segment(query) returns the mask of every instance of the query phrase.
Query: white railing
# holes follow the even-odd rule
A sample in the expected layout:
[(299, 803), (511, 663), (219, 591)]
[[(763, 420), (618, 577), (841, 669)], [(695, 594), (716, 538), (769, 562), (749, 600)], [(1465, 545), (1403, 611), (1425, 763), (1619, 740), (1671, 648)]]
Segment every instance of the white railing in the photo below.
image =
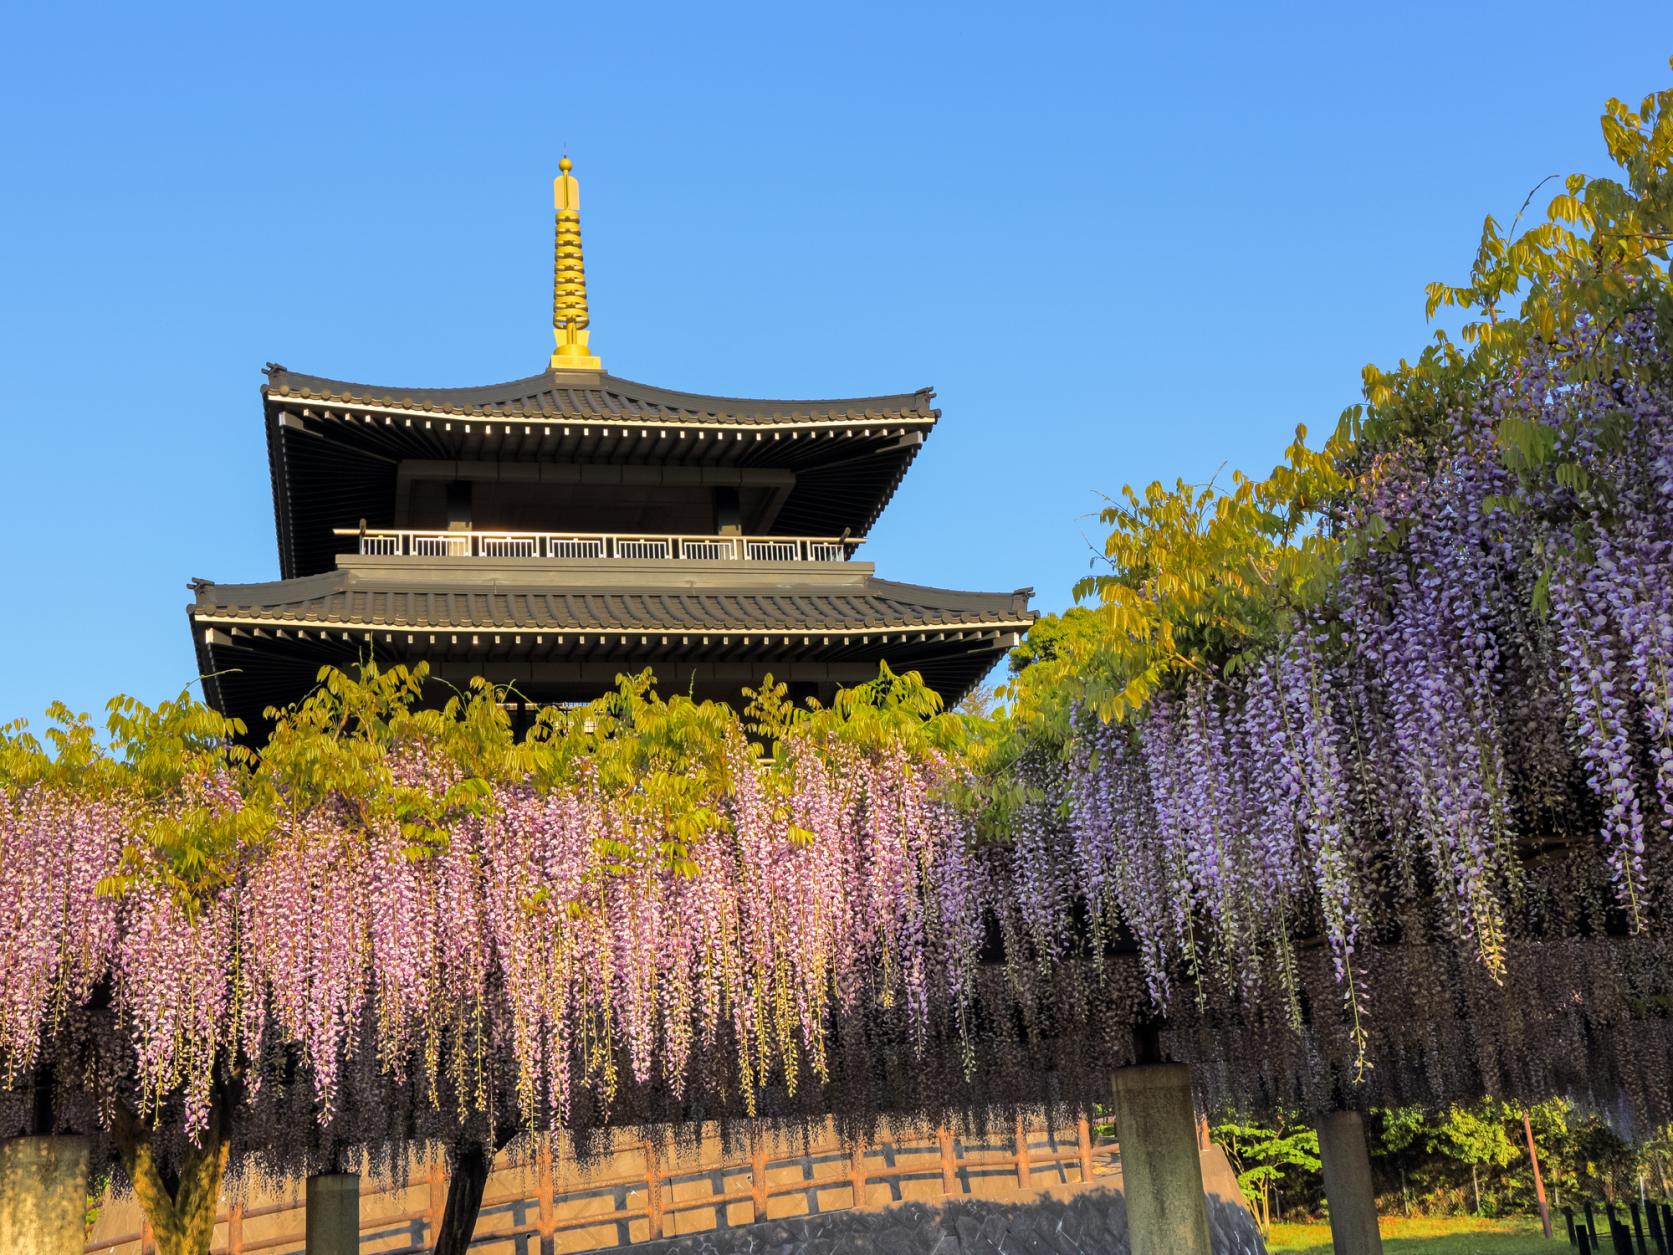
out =
[(410, 537), (410, 552), (415, 556), (435, 557), (440, 556), (469, 556), (469, 543), (467, 538), (446, 533), (426, 535), (415, 535)]
[(442, 557), (547, 559), (606, 559), (794, 562), (842, 562), (848, 560), (863, 539), (847, 537), (765, 537), (582, 533), (502, 532), (368, 528), (338, 528), (336, 536), (357, 538), (359, 555), (387, 557)]

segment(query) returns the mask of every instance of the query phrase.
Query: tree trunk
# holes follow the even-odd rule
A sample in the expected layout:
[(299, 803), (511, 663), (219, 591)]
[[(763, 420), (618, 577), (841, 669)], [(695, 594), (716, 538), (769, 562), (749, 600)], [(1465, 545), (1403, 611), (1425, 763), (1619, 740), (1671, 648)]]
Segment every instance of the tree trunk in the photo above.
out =
[(1553, 1228), (1537, 1151), (1528, 1110), (1524, 1108), (1522, 1119), (1531, 1167), (1537, 1207), (1542, 1223), (1543, 1236), (1547, 1240), (1553, 1240)]
[(474, 1144), (461, 1150), (457, 1156), (449, 1184), (444, 1212), (435, 1237), (433, 1255), (466, 1255), (478, 1218), (485, 1187), (491, 1166), (492, 1155), (480, 1144)]
[(175, 1182), (171, 1186), (154, 1154), (149, 1131), (133, 1112), (119, 1106), (114, 1124), (115, 1140), (145, 1219), (149, 1222), (159, 1255), (210, 1255), (228, 1149), (220, 1102), (211, 1107), (208, 1124), (197, 1147), (191, 1148)]

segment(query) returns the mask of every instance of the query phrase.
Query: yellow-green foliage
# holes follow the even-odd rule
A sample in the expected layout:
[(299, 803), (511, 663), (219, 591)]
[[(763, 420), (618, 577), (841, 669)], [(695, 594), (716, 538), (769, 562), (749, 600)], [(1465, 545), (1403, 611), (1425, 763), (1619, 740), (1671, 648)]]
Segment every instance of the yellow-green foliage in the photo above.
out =
[(1151, 484), (1142, 494), (1129, 486), (1101, 512), (1101, 520), (1111, 528), (1103, 550), (1108, 569), (1085, 577), (1075, 588), (1077, 600), (1092, 603), (1092, 618), (1078, 620), (1070, 631), (1058, 626), (1052, 656), (1020, 672), (1006, 690), (1020, 716), (1062, 725), (1071, 702), (1109, 721), (1140, 711), (1161, 686), (1188, 672), (1231, 672), (1254, 651), (1268, 645), (1293, 612), (1319, 596), (1339, 567), (1339, 543), (1311, 527), (1318, 505), (1345, 489), (1334, 443), (1315, 451), (1306, 444), (1306, 428), (1298, 428), (1285, 463), (1258, 481), (1234, 471), (1231, 487)]
[(1489, 214), (1467, 282), (1455, 285), (1435, 281), (1427, 286), (1426, 312), (1431, 318), (1445, 306), (1465, 312), (1460, 349), (1442, 329), (1414, 363), (1403, 359), (1393, 371), (1366, 365), (1363, 379), (1367, 408), (1349, 415), (1350, 426), (1383, 441), (1421, 430), (1462, 376), (1511, 370), (1539, 342), (1548, 343), (1585, 322), (1604, 331), (1598, 350), (1573, 360), (1573, 372), (1604, 378), (1616, 363), (1609, 333), (1632, 311), (1652, 307), (1664, 323), (1673, 315), (1667, 289), (1668, 249), (1673, 233), (1673, 88), (1646, 95), (1636, 109), (1611, 98), (1601, 119), (1603, 138), (1620, 177), (1567, 176), (1546, 206), (1543, 220), (1518, 233), (1522, 220), (1544, 183), (1530, 192), (1507, 233)]
[[(1027, 661), (1002, 691), (1027, 734), (1062, 739), (1073, 708), (1118, 721), (1141, 711), (1158, 690), (1192, 672), (1216, 677), (1233, 673), (1327, 590), (1344, 560), (1366, 546), (1399, 543), (1384, 521), (1373, 518), (1350, 529), (1321, 530), (1320, 512), (1353, 494), (1363, 477), (1378, 474), (1377, 452), (1396, 442), (1427, 438), (1486, 381), (1513, 370), (1559, 331), (1586, 322), (1608, 330), (1633, 311), (1649, 308), (1673, 323), (1667, 279), (1668, 247), (1673, 239), (1673, 94), (1673, 89), (1647, 95), (1636, 110), (1611, 99), (1601, 120), (1604, 138), (1621, 178), (1570, 175), (1546, 207), (1544, 221), (1518, 234), (1520, 212), (1508, 233), (1489, 215), (1467, 283), (1428, 285), (1427, 314), (1449, 306), (1467, 314), (1459, 347), (1442, 330), (1418, 358), (1388, 371), (1369, 364), (1363, 371), (1364, 405), (1345, 410), (1330, 438), (1314, 450), (1300, 427), (1283, 463), (1259, 480), (1234, 471), (1229, 486), (1153, 483), (1141, 491), (1129, 486), (1100, 513), (1109, 529), (1101, 566), (1073, 590), (1090, 615), (1050, 617), (1036, 626), (1022, 652)], [(1550, 451), (1531, 444), (1551, 437), (1512, 415), (1503, 420), (1499, 436), (1507, 464), (1520, 473), (1546, 473), (1579, 490), (1578, 466), (1547, 463)], [(1576, 369), (1607, 372), (1615, 358), (1607, 334), (1601, 351), (1578, 356)]]
[[(956, 752), (967, 742), (964, 718), (943, 711), (940, 699), (914, 672), (899, 676), (884, 666), (877, 679), (841, 692), (830, 707), (791, 704), (769, 676), (742, 716), (726, 704), (658, 695), (650, 673), (620, 677), (616, 688), (584, 706), (542, 708), (524, 736), (514, 736), (509, 710), (515, 692), (481, 679), (435, 703), (435, 684), (419, 666), (321, 668), (315, 688), (290, 707), (268, 711), (274, 729), (259, 747), (241, 742), (245, 729), (185, 694), (152, 708), (128, 696), (110, 702), (103, 741), (88, 718), (55, 706), (43, 742), (19, 722), (0, 727), (0, 791), (13, 793), (44, 783), (134, 799), (137, 828), (120, 873), (105, 880), (101, 891), (121, 895), (142, 875), (166, 888), (191, 915), (232, 879), (235, 860), (259, 848), (281, 821), (322, 805), (350, 807), (368, 828), (398, 822), (412, 859), (443, 847), (454, 822), (490, 807), (494, 784), (520, 783), (543, 790), (586, 782), (603, 793), (620, 815), (661, 835), (654, 851), (605, 837), (605, 868), (623, 873), (645, 858), (682, 876), (696, 875), (693, 847), (724, 822), (721, 806), (741, 761), (764, 773), (770, 787), (788, 786), (789, 764), (764, 755), (764, 750), (789, 737), (872, 752), (894, 746), (910, 756)], [(444, 791), (406, 783), (398, 768), (403, 753), (419, 753), (444, 767)]]

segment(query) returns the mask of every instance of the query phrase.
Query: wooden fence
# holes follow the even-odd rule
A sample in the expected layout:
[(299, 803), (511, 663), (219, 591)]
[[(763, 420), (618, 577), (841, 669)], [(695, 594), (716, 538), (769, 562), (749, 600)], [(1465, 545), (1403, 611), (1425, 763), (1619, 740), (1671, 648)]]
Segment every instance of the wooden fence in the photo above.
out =
[[(1119, 1153), (1114, 1143), (1099, 1143), (1083, 1118), (1070, 1139), (1049, 1128), (1026, 1128), (1019, 1118), (1013, 1136), (1000, 1142), (966, 1142), (942, 1127), (932, 1139), (903, 1139), (872, 1146), (845, 1145), (832, 1135), (795, 1153), (770, 1154), (767, 1140), (755, 1139), (747, 1155), (721, 1155), (717, 1143), (705, 1143), (693, 1161), (666, 1158), (656, 1141), (621, 1146), (594, 1170), (573, 1169), (560, 1175), (544, 1148), (531, 1162), (498, 1166), (489, 1181), (474, 1246), (481, 1251), (539, 1255), (584, 1251), (817, 1212), (952, 1197), (999, 1197), (1092, 1179), (1110, 1170)], [(448, 1177), (437, 1162), (409, 1184), (367, 1182), (361, 1193), (362, 1251), (384, 1255), (416, 1255), (429, 1250), (445, 1204)], [(212, 1255), (301, 1255), (305, 1215), (298, 1196), (234, 1205), (219, 1217)], [(138, 1231), (98, 1237), (84, 1248), (87, 1255), (156, 1255), (147, 1226)]]

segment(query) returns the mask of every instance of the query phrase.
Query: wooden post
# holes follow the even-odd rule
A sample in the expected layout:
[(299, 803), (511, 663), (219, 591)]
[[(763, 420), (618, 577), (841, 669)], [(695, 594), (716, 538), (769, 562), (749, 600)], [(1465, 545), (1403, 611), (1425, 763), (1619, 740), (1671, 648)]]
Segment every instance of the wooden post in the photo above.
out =
[(242, 1202), (235, 1202), (230, 1209), (227, 1218), (227, 1255), (243, 1255), (244, 1250), (243, 1239), (243, 1216), (244, 1208)]
[(961, 1193), (957, 1171), (957, 1160), (953, 1136), (947, 1126), (940, 1126), (937, 1132), (937, 1139), (939, 1145), (943, 1192), (949, 1195)]
[(663, 1223), (660, 1158), (655, 1143), (647, 1139), (644, 1143), (645, 1173), (647, 1189), (647, 1202), (648, 1238), (654, 1240), (663, 1237)]
[(1623, 1221), (1617, 1218), (1612, 1202), (1607, 1211), (1611, 1239), (1617, 1251), (1631, 1252), (1633, 1248), (1633, 1243), (1631, 1231)]
[(1093, 1165), (1090, 1121), (1084, 1114), (1077, 1122), (1078, 1157), (1082, 1183), (1089, 1182), (1093, 1179)]
[(157, 1255), (153, 1230), (148, 1220), (142, 1218), (141, 1222), (139, 1246), (141, 1255)]
[(1522, 1119), (1524, 1127), (1527, 1149), (1529, 1153), (1535, 1191), (1537, 1209), (1541, 1220), (1544, 1237), (1548, 1240), (1553, 1239), (1553, 1228), (1550, 1212), (1528, 1111), (1525, 1107)]
[(865, 1162), (865, 1146), (861, 1143), (855, 1143), (850, 1152), (850, 1180), (854, 1208), (865, 1207), (867, 1196), (867, 1174)]
[(556, 1226), (555, 1221), (555, 1186), (552, 1151), (550, 1141), (542, 1139), (537, 1150), (537, 1227), (541, 1255), (554, 1255)]
[(763, 1222), (768, 1218), (768, 1188), (766, 1142), (759, 1130), (752, 1130), (750, 1142), (751, 1193), (754, 1220), (758, 1223)]
[(1027, 1135), (1021, 1114), (1016, 1117), (1015, 1134), (1015, 1151), (1016, 1171), (1018, 1188), (1024, 1190), (1030, 1189), (1032, 1182), (1031, 1163)]

